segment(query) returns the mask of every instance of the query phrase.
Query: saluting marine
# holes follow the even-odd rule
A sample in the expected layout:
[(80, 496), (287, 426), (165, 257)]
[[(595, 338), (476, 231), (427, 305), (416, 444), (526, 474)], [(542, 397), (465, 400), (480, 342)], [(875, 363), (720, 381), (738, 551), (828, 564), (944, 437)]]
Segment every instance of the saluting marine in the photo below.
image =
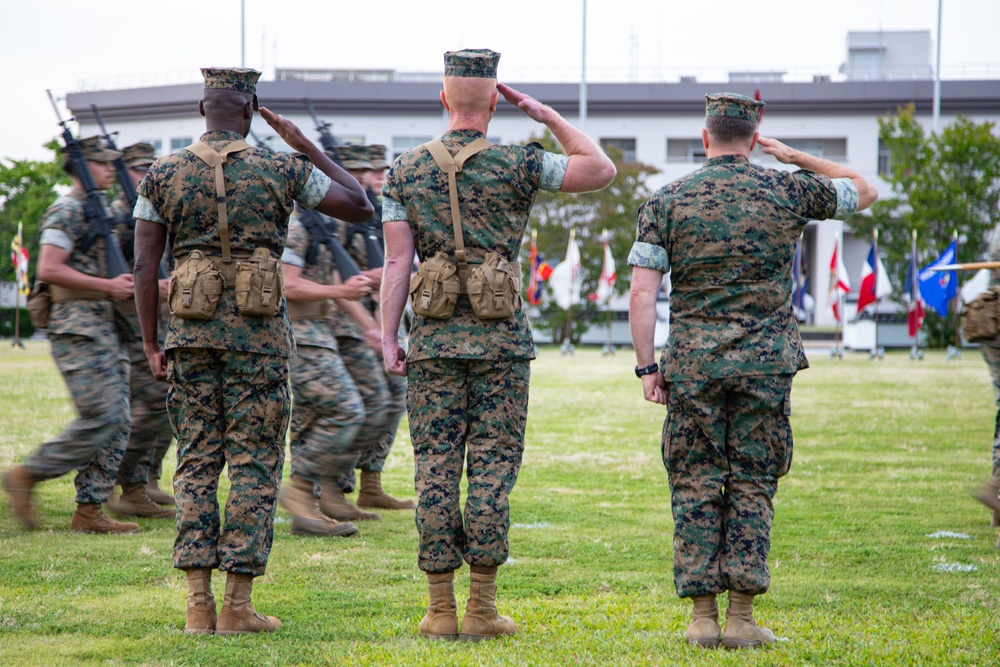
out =
[[(189, 586), (186, 632), (224, 634), (274, 631), (282, 625), (278, 619), (257, 613), (250, 600), (253, 579), (264, 573), (272, 544), (274, 515), (282, 470), (290, 406), (287, 362), (293, 348), (282, 290), (281, 256), (294, 203), (349, 219), (365, 220), (372, 212), (364, 192), (291, 123), (261, 107), (260, 113), (290, 147), (307, 155), (311, 161), (252, 147), (245, 142), (257, 103), (256, 84), (261, 72), (245, 69), (205, 68), (205, 90), (199, 108), (206, 119), (206, 132), (194, 145), (155, 162), (140, 185), (136, 209), (136, 296), (145, 350), (155, 377), (168, 380), (168, 409), (177, 445), (178, 466), (173, 483), (178, 510), (173, 566), (186, 572)], [(169, 301), (171, 314), (162, 350), (156, 334), (158, 300), (157, 269), (168, 235), (176, 265), (170, 279)], [(210, 585), (213, 568), (226, 572), (226, 594), (218, 617)], [(219, 476), (226, 465), (231, 483), (223, 522), (220, 518), (217, 495)]]

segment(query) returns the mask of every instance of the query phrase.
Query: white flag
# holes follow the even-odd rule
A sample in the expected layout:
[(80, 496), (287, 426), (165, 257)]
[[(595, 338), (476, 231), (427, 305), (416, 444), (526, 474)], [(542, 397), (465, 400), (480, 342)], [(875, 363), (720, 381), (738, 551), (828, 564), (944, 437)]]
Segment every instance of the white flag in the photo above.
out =
[(568, 309), (573, 305), (580, 303), (582, 283), (580, 253), (575, 241), (575, 233), (571, 232), (565, 259), (554, 268), (548, 280), (549, 287), (552, 292), (555, 301), (562, 309)]

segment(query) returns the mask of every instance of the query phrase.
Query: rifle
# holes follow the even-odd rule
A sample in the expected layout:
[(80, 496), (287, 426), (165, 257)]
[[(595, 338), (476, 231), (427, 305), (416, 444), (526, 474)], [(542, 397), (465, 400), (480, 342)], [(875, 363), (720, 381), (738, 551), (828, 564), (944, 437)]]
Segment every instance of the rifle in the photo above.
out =
[(352, 277), (361, 273), (360, 268), (346, 250), (335, 233), (334, 221), (312, 209), (302, 209), (300, 218), (309, 235), (310, 243), (304, 259), (309, 264), (315, 263), (319, 244), (325, 244), (331, 254), (342, 282), (346, 282)]
[(329, 129), (331, 123), (319, 119), (310, 98), (304, 98), (304, 102), (307, 110), (316, 124), (316, 129), (320, 134), (321, 145), (326, 152), (330, 154), (331, 158), (337, 166), (342, 167), (336, 148), (338, 144)]
[(60, 125), (63, 129), (62, 138), (75, 176), (79, 179), (87, 197), (84, 206), (85, 219), (91, 224), (90, 229), (81, 247), (85, 253), (97, 237), (103, 237), (105, 244), (106, 266), (106, 278), (112, 278), (131, 272), (123, 254), (114, 227), (113, 221), (109, 213), (103, 196), (96, 186), (79, 143), (73, 136), (67, 121), (63, 120), (50, 89), (47, 92)]
[[(122, 156), (118, 156), (113, 162), (119, 184), (128, 204), (130, 208), (134, 208), (137, 200), (137, 193)], [(100, 128), (103, 136), (108, 147), (112, 150), (118, 151), (112, 137), (107, 131), (98, 108), (96, 104), (92, 104), (91, 107)]]
[(257, 147), (261, 148), (269, 152), (273, 152), (273, 150), (262, 140), (257, 136), (255, 132), (251, 129), (248, 134), (253, 138), (257, 145)]

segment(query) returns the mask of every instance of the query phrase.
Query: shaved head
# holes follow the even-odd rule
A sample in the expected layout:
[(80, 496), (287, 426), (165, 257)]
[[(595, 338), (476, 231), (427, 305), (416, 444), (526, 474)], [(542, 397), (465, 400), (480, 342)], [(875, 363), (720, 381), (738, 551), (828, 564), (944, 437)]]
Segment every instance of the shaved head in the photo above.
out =
[(444, 93), (448, 103), (453, 112), (459, 114), (473, 114), (490, 112), (497, 94), (497, 79), (473, 77), (450, 77), (444, 77)]
[(239, 116), (248, 104), (252, 104), (253, 96), (247, 93), (230, 90), (216, 89), (204, 89), (202, 99), (206, 117), (230, 118)]

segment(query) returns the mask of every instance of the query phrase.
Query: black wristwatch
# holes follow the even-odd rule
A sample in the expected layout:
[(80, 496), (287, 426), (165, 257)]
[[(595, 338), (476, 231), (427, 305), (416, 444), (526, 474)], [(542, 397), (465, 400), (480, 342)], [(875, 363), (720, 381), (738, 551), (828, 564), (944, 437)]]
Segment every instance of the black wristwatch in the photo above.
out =
[(654, 363), (640, 369), (637, 365), (634, 370), (636, 377), (640, 378), (646, 375), (648, 375), (659, 371), (659, 367), (657, 363)]

